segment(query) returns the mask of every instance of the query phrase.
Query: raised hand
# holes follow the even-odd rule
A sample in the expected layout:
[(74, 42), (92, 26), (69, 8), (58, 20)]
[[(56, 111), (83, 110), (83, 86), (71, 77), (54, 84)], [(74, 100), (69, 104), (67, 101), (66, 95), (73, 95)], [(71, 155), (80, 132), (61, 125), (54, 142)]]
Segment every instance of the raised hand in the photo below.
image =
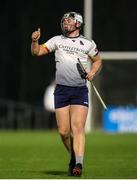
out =
[(33, 32), (32, 35), (32, 41), (34, 41), (34, 42), (39, 40), (40, 36), (41, 36), (40, 29), (39, 27), (38, 30)]

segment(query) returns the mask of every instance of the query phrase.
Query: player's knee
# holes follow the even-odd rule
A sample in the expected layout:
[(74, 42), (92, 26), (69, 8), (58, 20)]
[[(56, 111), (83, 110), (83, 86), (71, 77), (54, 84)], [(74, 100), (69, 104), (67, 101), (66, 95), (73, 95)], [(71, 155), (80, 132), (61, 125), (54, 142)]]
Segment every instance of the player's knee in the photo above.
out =
[(70, 131), (68, 130), (63, 129), (59, 129), (59, 133), (62, 139), (64, 140), (70, 138)]
[(58, 131), (60, 135), (65, 135), (70, 134), (70, 128), (66, 128), (61, 126), (58, 126)]
[(84, 127), (79, 125), (73, 128), (73, 134), (80, 134), (84, 133)]

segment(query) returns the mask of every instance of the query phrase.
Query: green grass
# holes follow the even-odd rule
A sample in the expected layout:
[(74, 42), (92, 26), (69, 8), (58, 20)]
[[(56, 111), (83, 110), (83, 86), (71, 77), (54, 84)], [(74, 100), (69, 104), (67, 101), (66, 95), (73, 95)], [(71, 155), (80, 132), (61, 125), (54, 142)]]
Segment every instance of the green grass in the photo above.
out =
[[(62, 144), (59, 136), (56, 132), (24, 131), (0, 131), (0, 179), (25, 179), (29, 178), (36, 179), (64, 179), (69, 178), (66, 174), (67, 166), (69, 159), (67, 152)], [(137, 134), (108, 134), (101, 132), (95, 132), (90, 134), (86, 135), (86, 148), (84, 166), (84, 170), (83, 174), (81, 178), (100, 179), (110, 179), (115, 178), (128, 179), (137, 178)]]

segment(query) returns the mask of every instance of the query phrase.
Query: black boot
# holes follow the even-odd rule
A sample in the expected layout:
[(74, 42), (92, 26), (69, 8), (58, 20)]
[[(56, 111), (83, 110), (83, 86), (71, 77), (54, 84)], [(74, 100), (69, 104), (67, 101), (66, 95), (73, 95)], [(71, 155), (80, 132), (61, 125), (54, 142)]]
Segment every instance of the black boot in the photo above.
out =
[(82, 174), (82, 164), (78, 163), (79, 164), (76, 164), (73, 170), (73, 176), (81, 176)]

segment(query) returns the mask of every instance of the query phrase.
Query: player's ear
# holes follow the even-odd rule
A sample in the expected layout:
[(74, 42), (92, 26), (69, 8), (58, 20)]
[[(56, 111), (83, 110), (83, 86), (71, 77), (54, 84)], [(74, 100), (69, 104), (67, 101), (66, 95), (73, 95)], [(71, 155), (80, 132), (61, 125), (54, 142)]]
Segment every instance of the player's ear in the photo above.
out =
[(79, 22), (76, 22), (76, 26), (78, 29), (81, 25)]

